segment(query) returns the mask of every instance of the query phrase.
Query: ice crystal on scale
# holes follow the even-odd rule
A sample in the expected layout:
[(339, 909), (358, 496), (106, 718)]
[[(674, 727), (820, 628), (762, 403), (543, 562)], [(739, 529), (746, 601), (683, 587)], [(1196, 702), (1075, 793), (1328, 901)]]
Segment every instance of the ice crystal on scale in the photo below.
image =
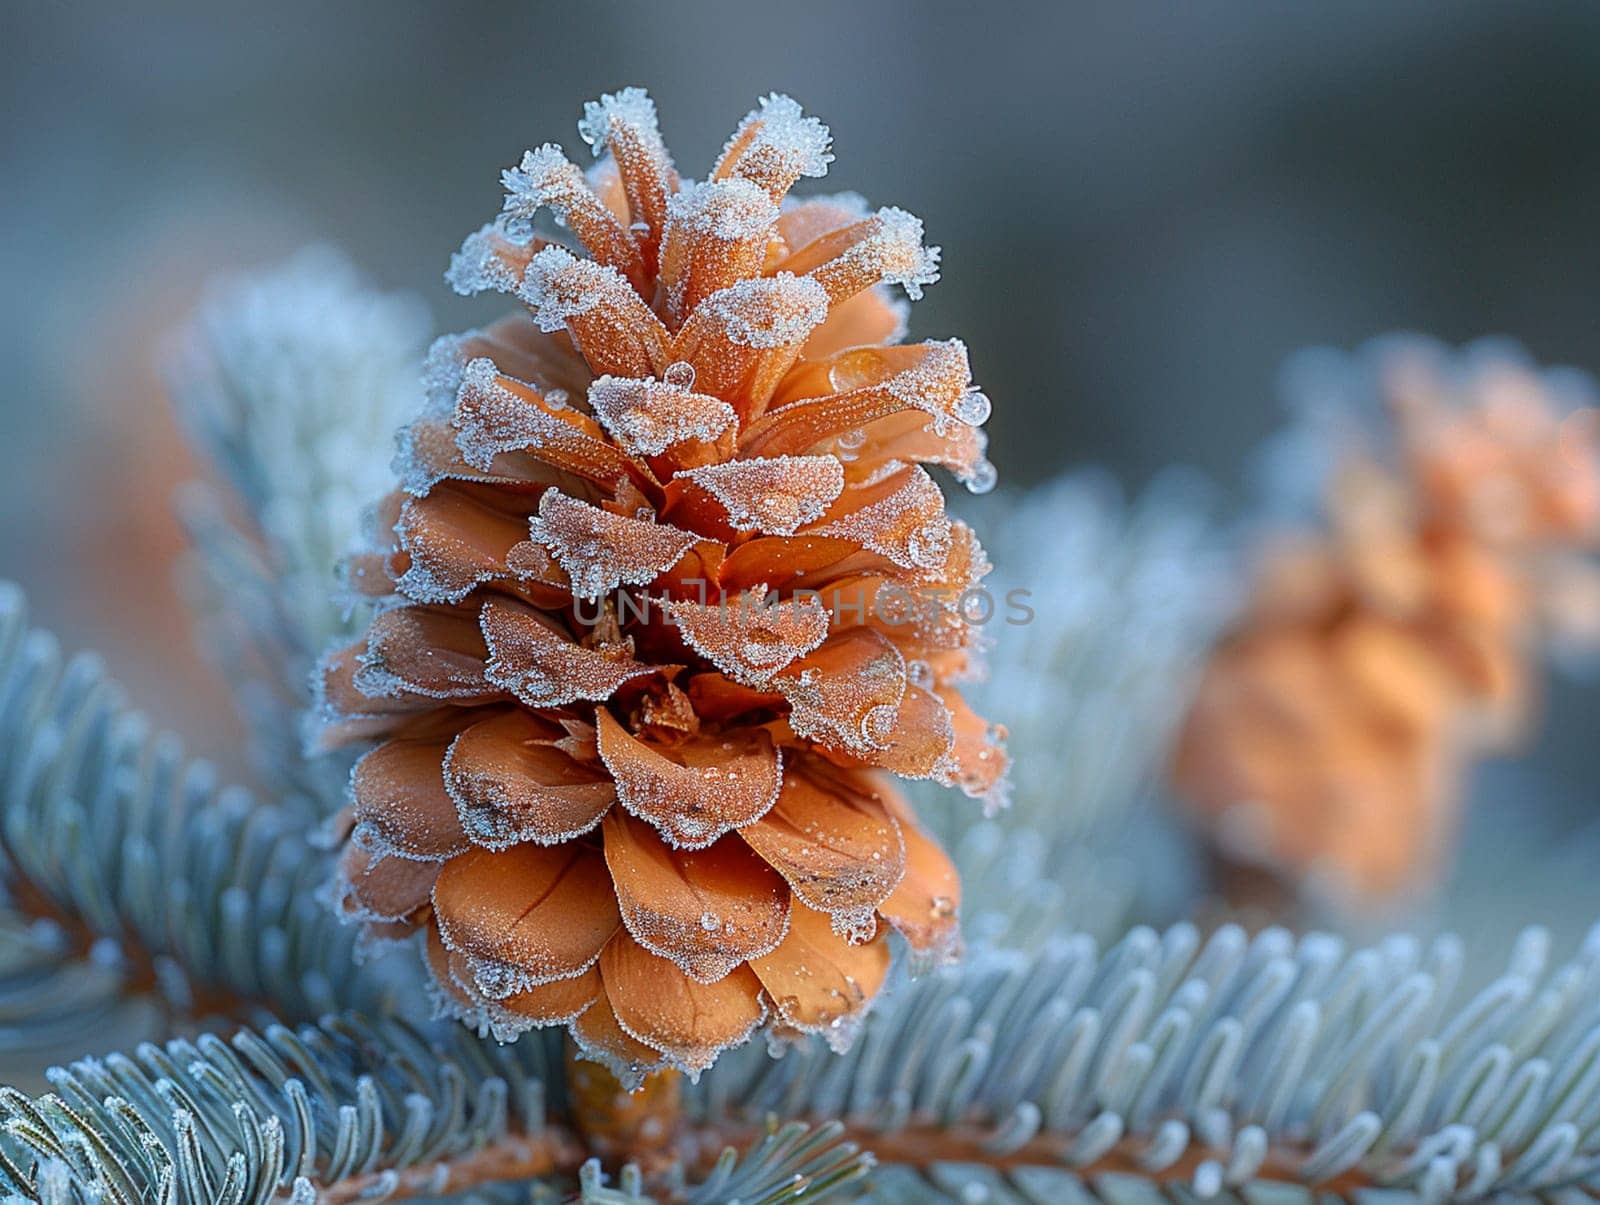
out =
[(938, 256), (911, 215), (839, 198), (793, 200), (789, 189), (831, 162), (827, 129), (786, 97), (769, 96), (743, 121), (704, 181), (679, 180), (644, 92), (632, 88), (587, 105), (579, 130), (599, 158), (588, 172), (545, 143), (506, 172), (502, 215), (466, 240), (447, 277), (461, 292), (500, 291), (530, 311), (439, 343), (428, 364), (429, 403), (403, 433), (395, 466), (401, 486), (379, 509), (378, 538), (349, 570), (383, 604), (364, 639), (327, 657), (322, 682), (326, 742), (378, 739), (356, 769), (341, 889), (347, 912), (384, 937), (418, 933), (446, 1008), (505, 1037), (535, 1025), (568, 1025), (582, 1049), (632, 1080), (660, 1065), (696, 1072), (765, 1023), (772, 1035), (849, 1034), (888, 973), (891, 929), (926, 957), (954, 948), (959, 887), (953, 866), (890, 783), (891, 773), (997, 796), (1006, 764), (998, 733), (964, 706), (955, 687), (970, 671), (976, 633), (943, 599), (973, 586), (989, 567), (970, 530), (947, 517), (931, 464), (978, 488), (993, 480), (977, 427), (989, 414), (960, 341), (901, 344), (905, 315), (890, 286), (914, 296), (937, 278)]

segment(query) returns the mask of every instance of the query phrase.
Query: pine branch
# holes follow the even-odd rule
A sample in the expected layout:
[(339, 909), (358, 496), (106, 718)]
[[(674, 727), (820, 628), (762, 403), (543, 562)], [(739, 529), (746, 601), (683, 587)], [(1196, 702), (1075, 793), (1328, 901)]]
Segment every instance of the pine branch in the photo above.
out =
[(239, 790), (220, 788), (207, 764), (187, 760), (174, 739), (154, 733), (92, 656), (64, 659), (50, 634), (29, 629), (20, 590), (0, 586), (0, 879), (5, 891), (0, 920), (0, 1048), (31, 1052), (70, 1039), (81, 1047), (83, 1035), (122, 1007), (122, 997), (141, 996), (179, 1017), (249, 1016), (262, 1007), (296, 1021), (336, 1008), (381, 1005), (388, 993), (378, 969), (358, 966), (353, 936), (320, 900), (329, 855), (309, 845), (305, 813), (256, 802)]
[(545, 1086), (554, 1082), (549, 1046), (536, 1040), (502, 1048), (478, 1041), (456, 1026), (431, 1039), (399, 1021), (368, 1021), (350, 1015), (294, 1030), (281, 1026), (239, 1031), (229, 1042), (210, 1035), (74, 1064), (51, 1072), (52, 1093), (36, 1098), (0, 1089), (7, 1142), (0, 1168), (0, 1190), (51, 1205), (96, 1201), (182, 1205), (240, 1205), (286, 1199), (297, 1203), (436, 1197), (491, 1182), (524, 1181), (578, 1168), (584, 1154), (575, 1137), (546, 1118)]
[[(1102, 958), (1086, 938), (1052, 942), (1036, 953), (976, 953), (966, 967), (898, 984), (845, 1057), (807, 1046), (776, 1062), (749, 1048), (727, 1054), (696, 1091), (694, 1150), (755, 1139), (761, 1118), (846, 1118), (845, 1138), (910, 1171), (877, 1171), (869, 1183), (959, 1183), (968, 1164), (980, 1188), (995, 1176), (1012, 1186), (1068, 1175), (1097, 1191), (1118, 1170), (1185, 1192), (1276, 1179), (1340, 1188), (1544, 1190), (1595, 1183), (1600, 1105), (1600, 937), (1567, 966), (1545, 975), (1542, 939), (1526, 937), (1506, 974), (1470, 1002), (1449, 1005), (1462, 956), (1456, 943), (1399, 939), (1349, 955), (1335, 939), (1266, 932), (1251, 942), (1229, 927), (1202, 945), (1190, 926), (1162, 934), (1138, 929)], [(63, 669), (52, 640), (29, 630), (15, 591), (0, 602), (0, 778), (13, 920), (48, 914), (61, 934), (131, 983), (196, 1008), (266, 999), (307, 1012), (370, 984), (355, 966), (348, 938), (313, 898), (325, 856), (306, 845), (301, 817), (224, 794), (133, 716), (90, 660)], [(18, 1133), (40, 1164), (6, 1173), (52, 1200), (72, 1200), (94, 1142), (49, 1137), (73, 1119), (37, 1105)], [(339, 1192), (399, 1191), (424, 1191), (403, 1160), (346, 1166), (340, 1156)], [(479, 1142), (449, 1183), (524, 1177), (546, 1164)], [(273, 1157), (266, 1138), (243, 1127), (197, 1184), (221, 1189), (237, 1153), (247, 1185)], [(204, 1040), (136, 1054), (146, 1074), (181, 1084)], [(504, 1053), (453, 1028), (441, 1040), (463, 1060), (522, 1059), (541, 1049), (533, 1037)], [(78, 1092), (57, 1076), (58, 1095), (81, 1112), (110, 1094), (101, 1080)], [(170, 1164), (195, 1161), (184, 1126), (171, 1119)], [(586, 1153), (578, 1143), (548, 1167), (571, 1172)], [(77, 1081), (124, 1062), (110, 1059), (73, 1068)], [(343, 1145), (370, 1152), (372, 1133), (350, 1131)], [(116, 1123), (87, 1120), (103, 1143)], [(220, 1099), (252, 1101), (233, 1081)]]
[[(876, 1160), (845, 1139), (845, 1127), (836, 1120), (810, 1125), (796, 1120), (781, 1124), (770, 1119), (759, 1131), (738, 1135), (738, 1145), (728, 1145), (731, 1136), (714, 1129), (688, 1139), (692, 1146), (697, 1139), (711, 1150), (722, 1149), (700, 1182), (692, 1185), (679, 1184), (668, 1187), (666, 1198), (687, 1205), (720, 1205), (732, 1201), (744, 1205), (777, 1205), (781, 1202), (829, 1201), (868, 1175)], [(643, 1178), (635, 1164), (622, 1168), (617, 1189), (609, 1188), (598, 1160), (590, 1159), (581, 1170), (581, 1201), (586, 1205), (648, 1205), (662, 1197), (646, 1195)]]
[[(372, 1021), (351, 1014), (312, 1025), (239, 1031), (228, 1042), (211, 1035), (77, 1063), (51, 1072), (52, 1093), (35, 1098), (0, 1088), (0, 1193), (48, 1205), (79, 1205), (83, 1202), (256, 1205), (285, 1199), (297, 1205), (416, 1199), (543, 1185), (554, 1194), (577, 1186), (586, 1202), (636, 1205), (655, 1200), (704, 1205), (737, 1200), (755, 1205), (824, 1200), (863, 1176), (872, 1161), (841, 1140), (842, 1125), (771, 1124), (751, 1133), (747, 1153), (724, 1148), (696, 1181), (684, 1171), (649, 1195), (637, 1167), (625, 1167), (613, 1189), (577, 1133), (557, 1121), (562, 1111), (558, 1046), (534, 1036), (505, 1047), (483, 1042), (453, 1024), (430, 1036), (396, 1020)], [(687, 1149), (719, 1149), (723, 1139), (713, 1133), (689, 1137)]]
[(1202, 1194), (1274, 1182), (1339, 1193), (1393, 1187), (1432, 1197), (1600, 1188), (1600, 931), (1570, 963), (1546, 973), (1544, 935), (1526, 933), (1503, 975), (1469, 998), (1453, 994), (1462, 959), (1459, 943), (1445, 937), (1426, 947), (1406, 936), (1348, 954), (1338, 939), (1269, 930), (1252, 940), (1228, 926), (1205, 942), (1186, 924), (1160, 934), (1138, 928), (1102, 957), (1082, 938), (1054, 943), (1035, 955), (990, 953), (950, 971), (898, 984), (842, 1058), (814, 1043), (773, 1062), (747, 1049), (727, 1054), (688, 1102), (704, 1124), (730, 1124), (742, 1116), (843, 1117), (849, 1139), (873, 1151), (885, 1168), (871, 1182), (931, 1184), (968, 1200), (997, 1184), (1025, 1199), (1066, 1200), (1074, 1190), (1104, 1194), (1130, 1174), (1152, 1190)]
[(202, 627), (201, 648), (228, 678), (247, 724), (264, 781), (277, 793), (300, 792), (329, 812), (343, 803), (344, 771), (335, 757), (308, 761), (302, 754), (298, 727), (315, 661), (327, 646), (353, 631), (350, 611), (334, 595), (334, 564), (356, 542), (362, 512), (393, 485), (388, 462), (396, 428), (422, 404), (420, 372), (431, 324), (424, 304), (411, 295), (377, 293), (338, 251), (312, 246), (271, 271), (219, 283), (171, 349), (166, 370), (177, 407), (197, 448), (210, 462), (220, 482), (192, 486), (179, 507), (195, 547), (191, 592)]

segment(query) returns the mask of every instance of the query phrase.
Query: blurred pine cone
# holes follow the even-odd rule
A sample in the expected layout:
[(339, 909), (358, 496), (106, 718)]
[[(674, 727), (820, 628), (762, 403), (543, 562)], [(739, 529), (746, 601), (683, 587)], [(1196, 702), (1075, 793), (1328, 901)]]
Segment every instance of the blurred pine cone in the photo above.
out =
[(1462, 776), (1471, 758), (1510, 746), (1527, 726), (1535, 694), (1537, 640), (1547, 636), (1592, 637), (1600, 579), (1582, 551), (1600, 539), (1600, 457), (1591, 384), (1571, 373), (1541, 372), (1497, 344), (1450, 356), (1413, 342), (1379, 346), (1357, 367), (1341, 364), (1311, 392), (1336, 400), (1344, 438), (1323, 427), (1325, 530), (1272, 540), (1263, 551), (1251, 606), (1212, 658), (1183, 733), (1176, 762), (1177, 785), (1219, 836), (1226, 857), (1266, 865), (1295, 879), (1316, 871), (1361, 896), (1378, 899), (1425, 881), (1453, 825)]
[[(424, 929), (429, 962), (447, 1008), (507, 1038), (532, 1025), (567, 1023), (581, 1048), (631, 1081), (661, 1065), (697, 1071), (767, 1021), (777, 1035), (819, 1031), (842, 1041), (882, 984), (891, 959), (885, 920), (924, 955), (952, 950), (959, 893), (955, 870), (881, 772), (936, 780), (996, 800), (1004, 777), (1003, 735), (968, 711), (953, 686), (971, 670), (975, 633), (957, 603), (989, 568), (970, 529), (949, 517), (925, 464), (943, 465), (976, 489), (993, 483), (980, 430), (988, 412), (959, 341), (898, 345), (905, 314), (886, 286), (917, 296), (938, 274), (918, 220), (896, 208), (868, 212), (856, 198), (789, 201), (789, 187), (830, 162), (828, 130), (784, 96), (769, 97), (741, 123), (706, 182), (679, 181), (644, 92), (632, 88), (589, 104), (579, 130), (602, 159), (586, 174), (547, 144), (505, 174), (505, 213), (466, 241), (449, 274), (457, 290), (513, 293), (531, 312), (438, 344), (429, 361), (430, 408), (403, 433), (397, 467), (404, 488), (377, 508), (378, 547), (349, 561), (349, 585), (382, 602), (364, 638), (324, 662), (319, 742), (382, 740), (356, 767), (340, 898), (349, 915), (390, 936)], [(561, 246), (546, 214), (588, 255)]]

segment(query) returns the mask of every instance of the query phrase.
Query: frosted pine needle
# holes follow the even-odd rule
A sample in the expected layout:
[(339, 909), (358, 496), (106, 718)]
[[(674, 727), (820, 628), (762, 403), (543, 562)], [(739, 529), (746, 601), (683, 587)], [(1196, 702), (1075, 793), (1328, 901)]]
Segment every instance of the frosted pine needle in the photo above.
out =
[(310, 248), (272, 272), (223, 282), (210, 291), (195, 319), (176, 341), (166, 363), (172, 391), (193, 438), (215, 467), (221, 482), (192, 488), (182, 509), (196, 547), (196, 591), (203, 623), (202, 648), (233, 684), (258, 749), (257, 761), (271, 785), (305, 793), (328, 811), (337, 806), (343, 771), (305, 765), (295, 711), (304, 708), (314, 660), (330, 642), (353, 631), (348, 607), (329, 586), (335, 564), (356, 544), (362, 512), (390, 487), (383, 454), (396, 427), (414, 413), (421, 396), (416, 374), (429, 334), (429, 314), (415, 297), (375, 292), (342, 255), (328, 248)]

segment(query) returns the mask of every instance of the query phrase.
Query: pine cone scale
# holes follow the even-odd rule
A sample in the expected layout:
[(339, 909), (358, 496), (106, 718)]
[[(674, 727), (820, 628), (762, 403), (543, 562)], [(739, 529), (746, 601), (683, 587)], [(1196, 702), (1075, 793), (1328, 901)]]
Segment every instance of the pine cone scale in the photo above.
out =
[(677, 964), (692, 980), (714, 984), (742, 963), (771, 952), (783, 939), (789, 924), (790, 894), (783, 878), (764, 860), (740, 841), (720, 841), (699, 850), (674, 849), (651, 827), (615, 809), (604, 820), (605, 855), (627, 929), (644, 948)]

